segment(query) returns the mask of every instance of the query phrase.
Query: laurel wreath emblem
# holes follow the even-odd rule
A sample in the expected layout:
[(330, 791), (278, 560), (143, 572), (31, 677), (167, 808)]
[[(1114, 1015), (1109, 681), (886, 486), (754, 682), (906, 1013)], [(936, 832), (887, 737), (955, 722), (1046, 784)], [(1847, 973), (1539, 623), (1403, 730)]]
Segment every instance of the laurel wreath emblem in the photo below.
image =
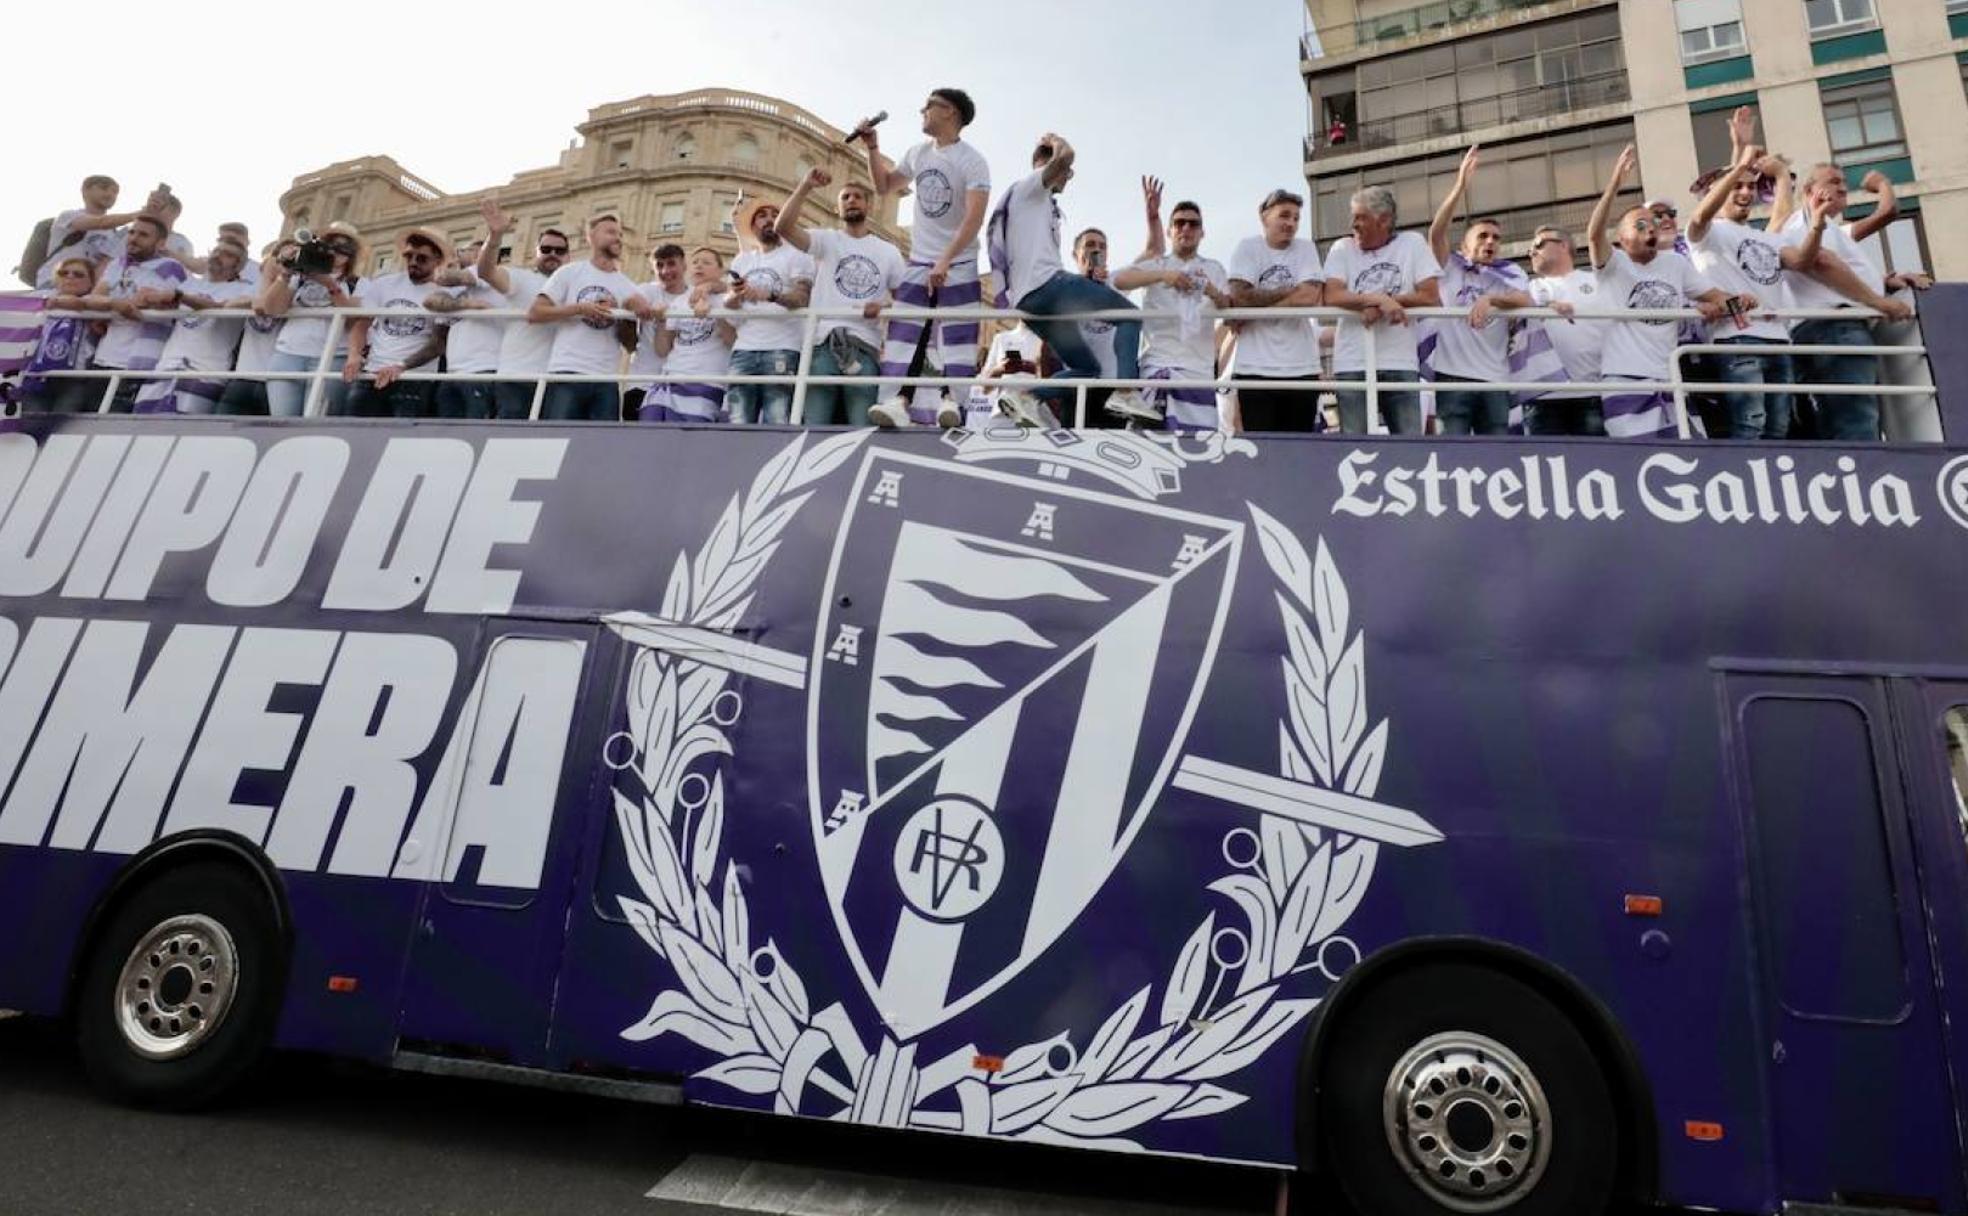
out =
[[(919, 1063), (916, 1044), (881, 1033), (872, 1049), (839, 1002), (814, 1012), (803, 981), (770, 937), (756, 945), (739, 864), (723, 855), (723, 762), (734, 754), (728, 730), (742, 711), (725, 670), (645, 647), (636, 657), (627, 695), (629, 730), (610, 740), (608, 762), (625, 776), (615, 787), (615, 810), (639, 897), (617, 896), (630, 924), (677, 978), (621, 1036), (634, 1042), (675, 1034), (719, 1057), (694, 1078), (772, 1100), (777, 1112), (825, 1113), (831, 1119), (1086, 1146), (1139, 1149), (1126, 1135), (1154, 1122), (1215, 1116), (1243, 1104), (1247, 1096), (1214, 1083), (1255, 1063), (1317, 1007), (1317, 998), (1281, 995), (1288, 981), (1310, 970), (1334, 980), (1359, 954), (1338, 932), (1366, 892), (1379, 845), (1272, 815), (1225, 833), (1222, 853), (1232, 872), (1207, 886), (1230, 906), (1208, 912), (1180, 949), (1166, 983), (1141, 988), (1111, 1012), (1090, 1038), (1063, 1031), (987, 1062), (974, 1044)], [(1375, 793), (1387, 744), (1387, 723), (1367, 729), (1362, 633), (1349, 634), (1348, 596), (1322, 540), (1311, 557), (1288, 529), (1253, 505), (1249, 508), (1277, 593), (1287, 644), (1283, 664), (1288, 710), (1279, 730), (1281, 775), (1367, 797)], [(700, 551), (676, 561), (660, 615), (670, 622), (727, 630), (740, 620), (786, 526), (822, 480), (851, 456), (866, 434), (850, 432), (807, 447), (804, 435), (767, 462), (746, 494), (735, 495)]]

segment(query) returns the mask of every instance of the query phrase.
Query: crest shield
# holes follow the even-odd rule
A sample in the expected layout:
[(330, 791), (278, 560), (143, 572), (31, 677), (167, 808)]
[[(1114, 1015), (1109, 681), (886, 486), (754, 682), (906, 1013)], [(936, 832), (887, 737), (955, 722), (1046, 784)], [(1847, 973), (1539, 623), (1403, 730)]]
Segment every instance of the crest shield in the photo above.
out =
[(858, 471), (828, 570), (807, 684), (809, 814), (822, 878), (841, 939), (866, 990), (897, 1038), (921, 1034), (984, 998), (1022, 971), (1070, 926), (1113, 873), (1167, 783), (1218, 650), (1243, 540), (1243, 524), (1066, 485), (1038, 479), (876, 449)]

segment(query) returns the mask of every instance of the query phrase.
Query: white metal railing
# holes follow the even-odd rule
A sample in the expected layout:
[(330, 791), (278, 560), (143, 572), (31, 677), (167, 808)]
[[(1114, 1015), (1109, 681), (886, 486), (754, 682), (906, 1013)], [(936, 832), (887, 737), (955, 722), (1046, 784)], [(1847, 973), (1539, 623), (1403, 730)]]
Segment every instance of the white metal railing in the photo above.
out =
[[(1207, 320), (1234, 322), (1310, 319), (1358, 328), (1365, 339), (1362, 379), (1314, 378), (1277, 380), (1075, 377), (1043, 381), (943, 376), (926, 371), (918, 376), (817, 376), (810, 367), (822, 320), (865, 320), (860, 310), (795, 310), (805, 325), (798, 367), (792, 376), (620, 371), (614, 374), (405, 372), (399, 380), (465, 383), (532, 383), (531, 419), (539, 419), (549, 383), (793, 385), (788, 421), (798, 425), (809, 386), (879, 386), (898, 389), (927, 385), (1041, 388), (1075, 394), (1074, 427), (1085, 428), (1090, 389), (1205, 389), (1212, 392), (1289, 388), (1365, 395), (1369, 425), (1379, 416), (1380, 393), (1441, 392), (1434, 383), (1382, 380), (1377, 352), (1382, 325), (1363, 326), (1357, 313), (1329, 306), (1212, 309)], [(1501, 390), (1517, 394), (1665, 394), (1672, 400), (1678, 436), (1691, 438), (1688, 393), (1786, 393), (1815, 395), (1932, 396), (1933, 385), (1772, 383), (1685, 380), (1681, 360), (1691, 354), (1926, 356), (1924, 345), (1806, 346), (1780, 342), (1769, 344), (1678, 344), (1663, 380), (1455, 381), (1455, 392)], [(282, 319), (328, 318), (321, 357), (310, 371), (90, 370), (39, 372), (43, 378), (107, 380), (98, 412), (107, 412), (124, 380), (303, 381), (309, 385), (301, 417), (323, 416), (327, 384), (345, 380), (335, 358), (350, 318), (416, 317), (448, 324), (469, 320), (528, 324), (523, 309), (473, 310), (467, 313), (432, 313), (424, 309), (292, 309)], [(1577, 314), (1568, 318), (1547, 307), (1496, 312), (1497, 322), (1533, 318), (1562, 324), (1700, 320), (1696, 309), (1663, 309)], [(897, 306), (883, 309), (880, 320), (933, 320), (949, 323), (1029, 319), (1018, 310), (979, 308), (935, 309)], [(1759, 309), (1745, 315), (1751, 319), (1873, 321), (1882, 315), (1866, 308)], [(1178, 318), (1174, 311), (1118, 309), (1043, 316), (1039, 320), (1116, 321)], [(1410, 320), (1468, 320), (1464, 308), (1420, 307), (1404, 309)], [(702, 317), (758, 320), (756, 313), (714, 308)], [(176, 310), (146, 310), (143, 319), (167, 322), (191, 314)], [(110, 319), (117, 314), (49, 312), (41, 315)], [(617, 321), (638, 322), (634, 312), (618, 308)], [(247, 313), (244, 308), (218, 308), (198, 314)]]

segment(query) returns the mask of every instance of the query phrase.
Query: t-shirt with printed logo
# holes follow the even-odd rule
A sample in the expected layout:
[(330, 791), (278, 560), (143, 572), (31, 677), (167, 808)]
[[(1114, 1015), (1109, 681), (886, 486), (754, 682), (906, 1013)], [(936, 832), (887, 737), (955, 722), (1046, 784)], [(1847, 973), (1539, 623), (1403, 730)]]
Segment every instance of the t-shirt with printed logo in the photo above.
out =
[[(1782, 250), (1787, 243), (1783, 236), (1717, 217), (1692, 247), (1692, 262), (1704, 277), (1726, 294), (1754, 296), (1758, 309), (1790, 307), (1789, 274), (1782, 266)], [(1756, 337), (1780, 342), (1788, 339), (1788, 326), (1775, 319), (1752, 319), (1745, 328), (1738, 328), (1734, 320), (1726, 316), (1710, 325), (1705, 336), (1710, 341), (1739, 337)]]
[[(1623, 249), (1614, 248), (1606, 265), (1595, 270), (1604, 312), (1683, 309), (1713, 287), (1688, 259), (1671, 251), (1659, 251), (1644, 266), (1633, 261)], [(1678, 322), (1671, 319), (1607, 322), (1608, 333), (1602, 350), (1603, 375), (1665, 381), (1678, 335)]]
[[(158, 256), (137, 263), (120, 256), (104, 267), (96, 289), (97, 293), (113, 300), (129, 298), (141, 291), (153, 289), (169, 291), (181, 288), (189, 277), (184, 267), (174, 259)], [(104, 334), (98, 341), (94, 361), (99, 367), (128, 368), (147, 322), (128, 320), (119, 316), (111, 319)]]
[[(906, 273), (905, 261), (896, 245), (871, 233), (856, 237), (842, 230), (818, 229), (809, 231), (809, 251), (816, 265), (811, 306), (817, 311), (863, 308), (868, 303), (890, 299)], [(817, 332), (818, 339), (840, 329), (879, 349), (882, 340), (878, 321), (863, 319), (821, 319)]]
[[(1397, 232), (1384, 244), (1368, 251), (1360, 248), (1352, 236), (1337, 238), (1328, 249), (1326, 275), (1329, 280), (1339, 280), (1355, 294), (1385, 294), (1397, 297), (1415, 292), (1424, 281), (1441, 278), (1442, 268), (1425, 238), (1415, 232)], [(1376, 370), (1419, 371), (1417, 320), (1411, 317), (1405, 325), (1395, 325), (1383, 320), (1374, 327)], [(1339, 325), (1335, 340), (1333, 363), (1335, 372), (1362, 372), (1365, 368), (1364, 323), (1348, 320)]]
[[(447, 322), (426, 313), (418, 316), (383, 316), (374, 318), (370, 328), (364, 370), (373, 373), (386, 366), (407, 364)], [(412, 279), (407, 272), (397, 272), (365, 280), (359, 302), (363, 307), (395, 310), (410, 309), (423, 310), (425, 300), (434, 292), (447, 291), (428, 279), (420, 283)]]
[[(1247, 321), (1239, 335), (1236, 359), (1240, 374), (1265, 376), (1313, 376), (1320, 371), (1319, 328), (1316, 322), (1303, 317), (1273, 321)], [(1262, 235), (1244, 239), (1234, 251), (1228, 267), (1229, 277), (1264, 289), (1293, 287), (1306, 283), (1323, 283), (1324, 275), (1318, 253), (1310, 241), (1297, 238), (1282, 249), (1273, 248)]]
[[(616, 335), (616, 320), (596, 321), (581, 316), (560, 321), (549, 356), (548, 372), (594, 375), (604, 375), (616, 372), (623, 349)], [(619, 309), (639, 287), (620, 270), (602, 270), (591, 259), (564, 264), (545, 283), (538, 294), (561, 308), (578, 303), (598, 302)]]
[(159, 359), (159, 366), (166, 369), (185, 368), (202, 371), (227, 371), (233, 368), (234, 354), (246, 325), (247, 313), (235, 307), (254, 296), (253, 286), (238, 279), (216, 282), (200, 277), (188, 280), (183, 287), (184, 294), (208, 297), (228, 306), (220, 310), (189, 311), (179, 317)]
[[(913, 203), (911, 260), (920, 263), (934, 263), (950, 250), (967, 214), (968, 200), (973, 192), (989, 193), (991, 186), (989, 166), (982, 155), (959, 139), (944, 147), (928, 140), (911, 148), (896, 166), (897, 171), (911, 179)], [(954, 252), (952, 262), (975, 259), (975, 246)]]
[[(733, 260), (730, 270), (748, 286), (754, 286), (781, 295), (792, 292), (799, 282), (813, 283), (815, 276), (814, 258), (783, 242), (770, 249), (746, 251)], [(738, 351), (786, 351), (799, 349), (804, 329), (804, 319), (791, 314), (783, 304), (769, 301), (746, 301), (741, 307), (744, 315), (736, 320), (738, 335), (733, 350)]]

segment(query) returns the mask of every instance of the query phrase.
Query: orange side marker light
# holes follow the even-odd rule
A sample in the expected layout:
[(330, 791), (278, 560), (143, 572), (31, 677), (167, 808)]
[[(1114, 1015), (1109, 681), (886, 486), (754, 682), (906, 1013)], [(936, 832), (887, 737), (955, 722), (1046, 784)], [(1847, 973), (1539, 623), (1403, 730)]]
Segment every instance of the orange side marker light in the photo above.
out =
[(1627, 894), (1624, 898), (1624, 911), (1626, 915), (1642, 917), (1660, 917), (1663, 913), (1663, 901), (1661, 897), (1653, 895)]
[(1724, 1127), (1718, 1123), (1698, 1121), (1686, 1121), (1684, 1127), (1685, 1133), (1689, 1139), (1701, 1142), (1718, 1142), (1724, 1139)]
[(331, 993), (342, 994), (350, 994), (357, 991), (359, 984), (357, 977), (349, 976), (330, 976), (326, 986)]

